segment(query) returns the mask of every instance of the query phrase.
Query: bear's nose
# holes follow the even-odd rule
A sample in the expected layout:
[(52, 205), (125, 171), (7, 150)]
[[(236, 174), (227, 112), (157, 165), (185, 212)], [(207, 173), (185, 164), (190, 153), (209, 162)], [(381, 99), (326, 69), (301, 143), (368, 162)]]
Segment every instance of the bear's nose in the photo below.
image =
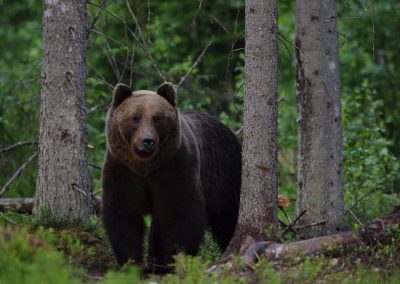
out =
[(155, 142), (153, 139), (144, 139), (143, 141), (143, 145), (146, 150), (149, 150), (154, 146)]

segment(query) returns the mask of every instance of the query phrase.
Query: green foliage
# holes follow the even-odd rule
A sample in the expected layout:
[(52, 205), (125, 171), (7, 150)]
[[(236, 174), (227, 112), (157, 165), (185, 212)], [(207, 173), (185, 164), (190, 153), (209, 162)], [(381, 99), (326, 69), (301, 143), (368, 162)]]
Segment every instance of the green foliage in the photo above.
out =
[[(36, 227), (30, 226), (29, 216), (6, 212), (6, 216), (20, 225), (11, 227), (7, 224), (0, 224), (0, 283), (59, 283), (64, 284), (88, 282), (94, 276), (104, 275), (97, 283), (231, 283), (314, 283), (318, 282), (327, 283), (398, 283), (400, 279), (398, 253), (399, 229), (398, 225), (389, 226), (387, 232), (390, 242), (371, 247), (363, 246), (349, 254), (344, 251), (338, 258), (328, 257), (299, 257), (293, 260), (285, 260), (281, 262), (269, 262), (262, 257), (259, 262), (250, 267), (244, 265), (243, 259), (238, 256), (234, 257), (231, 264), (222, 267), (219, 274), (213, 273), (209, 275), (205, 272), (211, 266), (211, 261), (204, 258), (203, 252), (197, 257), (186, 256), (181, 254), (176, 256), (175, 273), (164, 275), (143, 275), (141, 269), (129, 263), (122, 268), (116, 268), (108, 250), (102, 240), (95, 235), (77, 227), (56, 228)], [(204, 250), (205, 254), (211, 253)], [(103, 255), (107, 255), (108, 261)]]
[(127, 268), (121, 274), (121, 271), (111, 270), (109, 271), (99, 283), (102, 284), (125, 284), (138, 283), (142, 282), (141, 279), (141, 272), (139, 268), (135, 266), (130, 266)]
[(360, 219), (367, 220), (377, 217), (383, 213), (389, 211), (395, 204), (399, 203), (400, 199), (394, 188), (394, 181), (400, 177), (399, 171), (400, 167), (399, 160), (389, 151), (393, 143), (387, 137), (387, 123), (383, 114), (383, 101), (372, 99), (376, 96), (376, 92), (370, 88), (367, 80), (365, 80), (361, 88), (356, 88), (351, 94), (344, 96), (343, 109), (344, 141), (345, 163), (345, 198), (347, 206), (356, 212)]
[(103, 230), (102, 223), (101, 219), (97, 216), (95, 215), (91, 215), (88, 219), (84, 221), (83, 228), (86, 232), (95, 233), (98, 235), (100, 235), (104, 233)]
[[(132, 84), (134, 89), (155, 89), (163, 80), (162, 76), (177, 84), (189, 71), (193, 63), (214, 36), (213, 42), (181, 87), (178, 95), (180, 108), (205, 111), (217, 116), (240, 136), (244, 79), (244, 0), (214, 1), (195, 1), (163, 1), (157, 0), (137, 2), (131, 5), (141, 29), (141, 34), (124, 1), (112, 1), (103, 12), (98, 6), (104, 1), (96, 0), (88, 4), (90, 31), (87, 55), (88, 69), (87, 92), (89, 159), (93, 190), (100, 189), (100, 171), (106, 146), (104, 131), (106, 110), (110, 101), (112, 87), (118, 80)], [(341, 49), (341, 75), (344, 103), (344, 127), (346, 171), (346, 200), (349, 208), (370, 190), (374, 191), (356, 205), (362, 206), (356, 213), (362, 215), (362, 219), (372, 218), (389, 207), (395, 201), (400, 177), (395, 175), (400, 137), (398, 102), (400, 86), (397, 48), (400, 39), (395, 36), (398, 19), (395, 14), (400, 3), (395, 0), (381, 2), (362, 0), (352, 0), (338, 3)], [(0, 49), (3, 58), (0, 67), (0, 148), (20, 141), (37, 140), (40, 90), (42, 4), (36, 1), (24, 0), (18, 2), (2, 1), (0, 12), (1, 36)], [(293, 204), (288, 210), (289, 214), (293, 214), (296, 195), (296, 149), (297, 145), (296, 122), (296, 110), (293, 62), (294, 12), (294, 2), (286, 2), (279, 5), (279, 95), (282, 100), (279, 105), (279, 175), (280, 193), (289, 197)], [(27, 157), (37, 150), (36, 144), (0, 154), (0, 184), (4, 184)], [(7, 197), (33, 196), (36, 182), (36, 166), (33, 162), (22, 175), (12, 183)], [(372, 123), (367, 119), (374, 119), (375, 127), (364, 127), (364, 123)], [(370, 212), (365, 212), (370, 199), (373, 203)], [(368, 96), (352, 102), (354, 92), (359, 97)], [(348, 18), (356, 15), (362, 15), (359, 19)], [(350, 114), (355, 120), (348, 124)], [(367, 87), (361, 85), (364, 80), (368, 83)]]
[[(169, 80), (177, 84), (189, 71), (193, 63), (214, 36), (213, 42), (198, 65), (182, 85), (178, 93), (179, 107), (183, 110), (192, 109), (209, 112), (219, 118), (241, 137), (244, 86), (244, 0), (210, 1), (177, 0), (169, 1), (154, 0), (130, 2), (140, 24), (141, 34), (123, 1), (111, 1), (106, 8), (108, 12), (99, 10), (100, 0), (89, 2), (89, 23), (93, 30), (89, 36), (87, 56), (88, 68), (87, 92), (89, 159), (94, 191), (100, 189), (100, 171), (106, 147), (104, 129), (106, 110), (110, 102), (112, 86), (119, 81), (132, 84), (133, 89), (155, 89), (163, 80), (157, 69)], [(400, 3), (396, 0), (378, 1), (351, 0), (338, 2), (340, 37), (341, 80), (342, 84), (345, 164), (345, 203), (362, 221), (374, 218), (400, 201), (399, 194), (400, 114), (399, 110), (400, 74), (400, 61), (398, 29), (400, 19), (397, 15)], [(39, 115), (40, 91), (42, 2), (38, 1), (0, 1), (0, 52), (2, 59), (0, 66), (0, 149), (18, 141), (37, 140)], [(33, 282), (66, 283), (78, 281), (62, 256), (54, 247), (83, 261), (82, 252), (90, 258), (94, 255), (100, 260), (100, 254), (87, 247), (87, 242), (75, 239), (77, 232), (57, 231), (39, 226), (43, 224), (60, 225), (45, 208), (40, 208), (41, 223), (28, 217), (8, 212), (0, 215), (0, 226), (31, 223), (36, 235), (50, 246), (42, 249), (31, 247), (27, 244), (31, 234), (23, 230), (15, 236), (15, 246), (8, 242), (0, 242), (0, 278), (2, 283), (25, 283), (27, 278)], [(283, 1), (279, 6), (279, 96), (282, 100), (279, 105), (279, 192), (289, 197), (293, 204), (287, 210), (293, 215), (297, 189), (296, 154), (297, 144), (293, 46), (294, 38), (294, 1)], [(177, 273), (158, 280), (164, 283), (189, 283), (240, 282), (244, 279), (228, 274), (220, 278), (200, 274), (207, 265), (221, 254), (208, 233), (200, 251), (201, 258), (177, 257)], [(321, 277), (322, 270), (328, 266), (327, 260), (309, 259), (297, 267), (293, 273), (277, 272), (270, 263), (262, 262), (255, 268), (260, 283), (280, 283), (290, 281), (312, 282)], [(28, 156), (37, 151), (37, 145), (33, 144), (0, 154), (0, 187), (4, 184)], [(10, 187), (6, 197), (28, 197), (34, 194), (36, 179), (36, 164), (32, 163)], [(109, 272), (102, 281), (107, 283), (140, 282), (140, 274), (137, 268), (130, 267), (126, 270)], [(378, 282), (384, 280), (377, 270), (368, 277), (367, 268), (361, 267), (346, 282)], [(104, 238), (99, 219), (93, 216), (82, 225), (84, 231)], [(390, 260), (397, 252), (392, 245), (382, 245), (381, 252)], [(344, 279), (342, 275), (335, 274), (336, 283)], [(399, 275), (395, 273), (393, 283), (398, 282)]]
[(8, 230), (0, 229), (0, 282), (3, 283), (74, 283), (81, 283), (80, 279), (81, 272), (66, 265), (63, 255), (61, 253), (54, 250), (41, 240), (30, 234), (25, 230)]
[(179, 284), (177, 283), (205, 283), (246, 283), (245, 278), (240, 276), (233, 273), (223, 273), (220, 275), (214, 274), (208, 275), (205, 273), (210, 263), (204, 262), (198, 257), (193, 257), (182, 255), (181, 254), (176, 256), (175, 270), (176, 270), (175, 274), (169, 274), (161, 278), (160, 281), (162, 283)]
[(58, 227), (61, 223), (61, 222), (57, 217), (53, 215), (47, 207), (47, 206), (43, 204), (44, 205), (39, 206), (37, 214), (35, 214), (35, 216), (32, 220), (32, 224), (35, 226), (39, 226), (44, 225), (49, 226), (53, 226)]
[(376, 269), (372, 270), (367, 268), (363, 266), (359, 266), (357, 270), (355, 275), (352, 275), (343, 280), (343, 283), (348, 284), (365, 284), (363, 283), (374, 284), (388, 283), (392, 284), (399, 283), (400, 281), (400, 272), (398, 271), (397, 271), (390, 276), (389, 279), (385, 278), (379, 271), (379, 269)]
[(275, 284), (284, 283), (285, 280), (283, 275), (279, 273), (274, 269), (273, 265), (264, 259), (262, 259), (256, 266), (256, 275), (259, 283), (266, 284)]
[(215, 261), (220, 257), (222, 252), (221, 251), (217, 243), (214, 239), (211, 233), (212, 232), (206, 231), (203, 241), (200, 246), (198, 255), (199, 254), (204, 261), (210, 262), (210, 263)]

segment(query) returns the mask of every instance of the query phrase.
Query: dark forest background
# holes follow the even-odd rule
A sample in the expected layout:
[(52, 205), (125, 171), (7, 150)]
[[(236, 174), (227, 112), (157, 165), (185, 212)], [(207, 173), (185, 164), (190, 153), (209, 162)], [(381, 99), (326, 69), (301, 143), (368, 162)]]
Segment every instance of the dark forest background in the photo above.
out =
[[(100, 189), (100, 171), (106, 146), (104, 131), (105, 118), (113, 86), (118, 82), (131, 83), (133, 89), (156, 89), (165, 79), (178, 85), (186, 77), (178, 91), (180, 110), (193, 109), (210, 113), (218, 117), (240, 136), (242, 111), (244, 54), (244, 1), (228, 0), (201, 1), (189, 0), (164, 1), (160, 0), (130, 1), (136, 18), (128, 10), (124, 1), (91, 1), (88, 5), (90, 31), (87, 53), (88, 74), (87, 85), (87, 100), (90, 168), (94, 192)], [(400, 3), (396, 0), (378, 1), (351, 0), (337, 1), (339, 30), (345, 161), (345, 204), (363, 221), (377, 217), (400, 201), (400, 174), (399, 170), (400, 144), (400, 53), (399, 17)], [(0, 149), (21, 141), (37, 141), (39, 122), (42, 48), (41, 50), (42, 1), (23, 0), (19, 1), (0, 1)], [(294, 1), (282, 1), (279, 5), (279, 151), (279, 192), (294, 201), (296, 197), (296, 150), (297, 146), (294, 53)], [(36, 150), (37, 144), (33, 144), (0, 153), (0, 185), (4, 185), (22, 163)], [(36, 164), (32, 163), (20, 177), (14, 181), (5, 197), (30, 197), (34, 195), (36, 183)], [(354, 223), (349, 213), (349, 222)]]

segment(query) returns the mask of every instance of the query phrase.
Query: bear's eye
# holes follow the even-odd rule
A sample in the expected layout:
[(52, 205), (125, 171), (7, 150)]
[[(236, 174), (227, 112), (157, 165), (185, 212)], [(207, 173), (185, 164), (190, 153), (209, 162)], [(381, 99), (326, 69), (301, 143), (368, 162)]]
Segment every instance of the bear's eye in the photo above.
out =
[(140, 117), (138, 116), (134, 116), (132, 120), (133, 120), (133, 123), (138, 124), (140, 123)]
[(160, 116), (155, 116), (153, 117), (153, 121), (155, 124), (159, 124), (161, 120)]

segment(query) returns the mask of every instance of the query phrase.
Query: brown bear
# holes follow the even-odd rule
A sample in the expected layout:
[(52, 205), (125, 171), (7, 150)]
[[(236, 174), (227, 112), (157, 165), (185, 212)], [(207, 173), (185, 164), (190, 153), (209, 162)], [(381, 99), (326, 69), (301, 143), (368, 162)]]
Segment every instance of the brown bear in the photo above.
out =
[(205, 230), (208, 226), (222, 250), (226, 248), (233, 234), (237, 221), (240, 193), (241, 163), (241, 147), (235, 135), (224, 125), (209, 115), (192, 111), (180, 112), (176, 106), (176, 92), (172, 83), (163, 83), (156, 92), (144, 90), (132, 92), (129, 86), (118, 83), (113, 92), (112, 103), (107, 115), (106, 132), (108, 146), (102, 176), (103, 199), (102, 216), (105, 230), (117, 261), (121, 265), (131, 259), (137, 264), (143, 264), (144, 215), (151, 215), (151, 225), (149, 234), (148, 263), (150, 269), (156, 272), (163, 271), (173, 260), (172, 256), (180, 252), (193, 255), (198, 251)]

